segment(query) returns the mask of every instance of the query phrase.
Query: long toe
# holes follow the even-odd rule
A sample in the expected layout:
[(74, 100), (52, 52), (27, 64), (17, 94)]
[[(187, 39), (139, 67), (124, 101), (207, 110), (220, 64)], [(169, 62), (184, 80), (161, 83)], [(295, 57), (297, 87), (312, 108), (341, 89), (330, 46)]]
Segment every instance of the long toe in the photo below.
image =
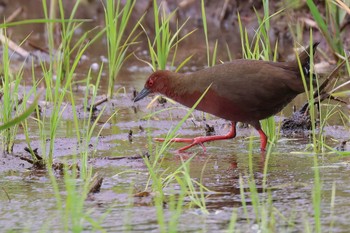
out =
[[(192, 138), (174, 138), (170, 140), (170, 142), (174, 142), (187, 143), (194, 143), (195, 140)], [(154, 138), (155, 141), (162, 142), (166, 140), (163, 138)]]
[(158, 142), (162, 142), (166, 140), (163, 138), (154, 138), (154, 140)]
[(205, 151), (206, 153), (206, 148), (203, 143), (199, 142), (194, 142), (190, 144), (184, 147), (183, 147), (178, 150), (179, 152), (183, 152), (188, 149), (196, 145), (200, 145), (202, 148), (204, 153)]
[(175, 138), (171, 139), (171, 142), (175, 142), (188, 143), (194, 143), (195, 140), (192, 138)]
[(203, 143), (198, 144), (202, 147), (204, 153), (205, 151), (206, 153), (206, 148)]
[(179, 152), (183, 152), (188, 149), (194, 146), (195, 145), (197, 144), (193, 143), (188, 145), (184, 147), (183, 147), (178, 150)]

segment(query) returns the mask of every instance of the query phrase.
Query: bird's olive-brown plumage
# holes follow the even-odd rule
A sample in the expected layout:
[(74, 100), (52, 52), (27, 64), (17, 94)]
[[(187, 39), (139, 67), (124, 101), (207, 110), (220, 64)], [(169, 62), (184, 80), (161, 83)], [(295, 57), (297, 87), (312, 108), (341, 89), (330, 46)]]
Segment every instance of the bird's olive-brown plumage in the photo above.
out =
[[(188, 107), (192, 107), (208, 87), (211, 86), (208, 92), (196, 108), (203, 111), (233, 122), (233, 124), (238, 121), (248, 123), (255, 127), (257, 130), (261, 130), (259, 121), (277, 113), (287, 104), (299, 94), (305, 91), (297, 59), (295, 61), (289, 62), (270, 62), (255, 60), (237, 60), (208, 68), (191, 73), (185, 74), (176, 73), (168, 71), (157, 71), (152, 74), (146, 82), (144, 90), (135, 98), (135, 102), (141, 99), (151, 92), (158, 92)], [(306, 78), (309, 79), (309, 47), (299, 55), (299, 59)], [(316, 42), (313, 47), (314, 51), (318, 44)]]

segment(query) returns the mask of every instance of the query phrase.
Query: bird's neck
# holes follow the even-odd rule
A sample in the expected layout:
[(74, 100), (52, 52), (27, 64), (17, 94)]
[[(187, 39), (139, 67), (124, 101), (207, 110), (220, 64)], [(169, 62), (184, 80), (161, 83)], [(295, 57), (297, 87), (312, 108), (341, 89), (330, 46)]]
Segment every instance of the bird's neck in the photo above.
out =
[(200, 90), (196, 91), (194, 90), (195, 84), (194, 82), (199, 82), (193, 77), (193, 73), (186, 74), (180, 73), (173, 73), (167, 77), (169, 77), (169, 78), (166, 85), (165, 84), (163, 89), (160, 93), (174, 100), (175, 101), (188, 107), (192, 107), (200, 96), (201, 94)]

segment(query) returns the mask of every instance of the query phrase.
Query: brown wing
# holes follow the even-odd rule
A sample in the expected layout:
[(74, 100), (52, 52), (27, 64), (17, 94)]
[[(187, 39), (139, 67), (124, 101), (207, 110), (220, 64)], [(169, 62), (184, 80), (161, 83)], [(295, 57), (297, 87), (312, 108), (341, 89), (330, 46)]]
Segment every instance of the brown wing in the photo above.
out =
[(228, 100), (232, 106), (239, 108), (244, 114), (253, 119), (260, 119), (265, 118), (278, 112), (297, 95), (301, 91), (296, 91), (302, 84), (298, 73), (291, 70), (287, 70), (273, 63), (260, 61), (237, 60), (231, 63), (227, 63), (208, 70), (210, 72), (202, 72), (206, 70), (197, 73), (199, 81), (193, 84), (195, 90), (204, 89), (212, 82), (212, 90), (222, 97)]

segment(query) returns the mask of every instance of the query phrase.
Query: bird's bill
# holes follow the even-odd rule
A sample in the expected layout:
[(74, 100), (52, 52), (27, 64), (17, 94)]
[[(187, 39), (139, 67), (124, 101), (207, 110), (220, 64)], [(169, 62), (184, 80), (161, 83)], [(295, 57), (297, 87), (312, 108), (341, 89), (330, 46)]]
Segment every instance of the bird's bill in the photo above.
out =
[(136, 97), (135, 96), (134, 102), (136, 102), (142, 99), (147, 96), (147, 95), (151, 93), (151, 91), (149, 89), (145, 88), (143, 89), (142, 90)]

